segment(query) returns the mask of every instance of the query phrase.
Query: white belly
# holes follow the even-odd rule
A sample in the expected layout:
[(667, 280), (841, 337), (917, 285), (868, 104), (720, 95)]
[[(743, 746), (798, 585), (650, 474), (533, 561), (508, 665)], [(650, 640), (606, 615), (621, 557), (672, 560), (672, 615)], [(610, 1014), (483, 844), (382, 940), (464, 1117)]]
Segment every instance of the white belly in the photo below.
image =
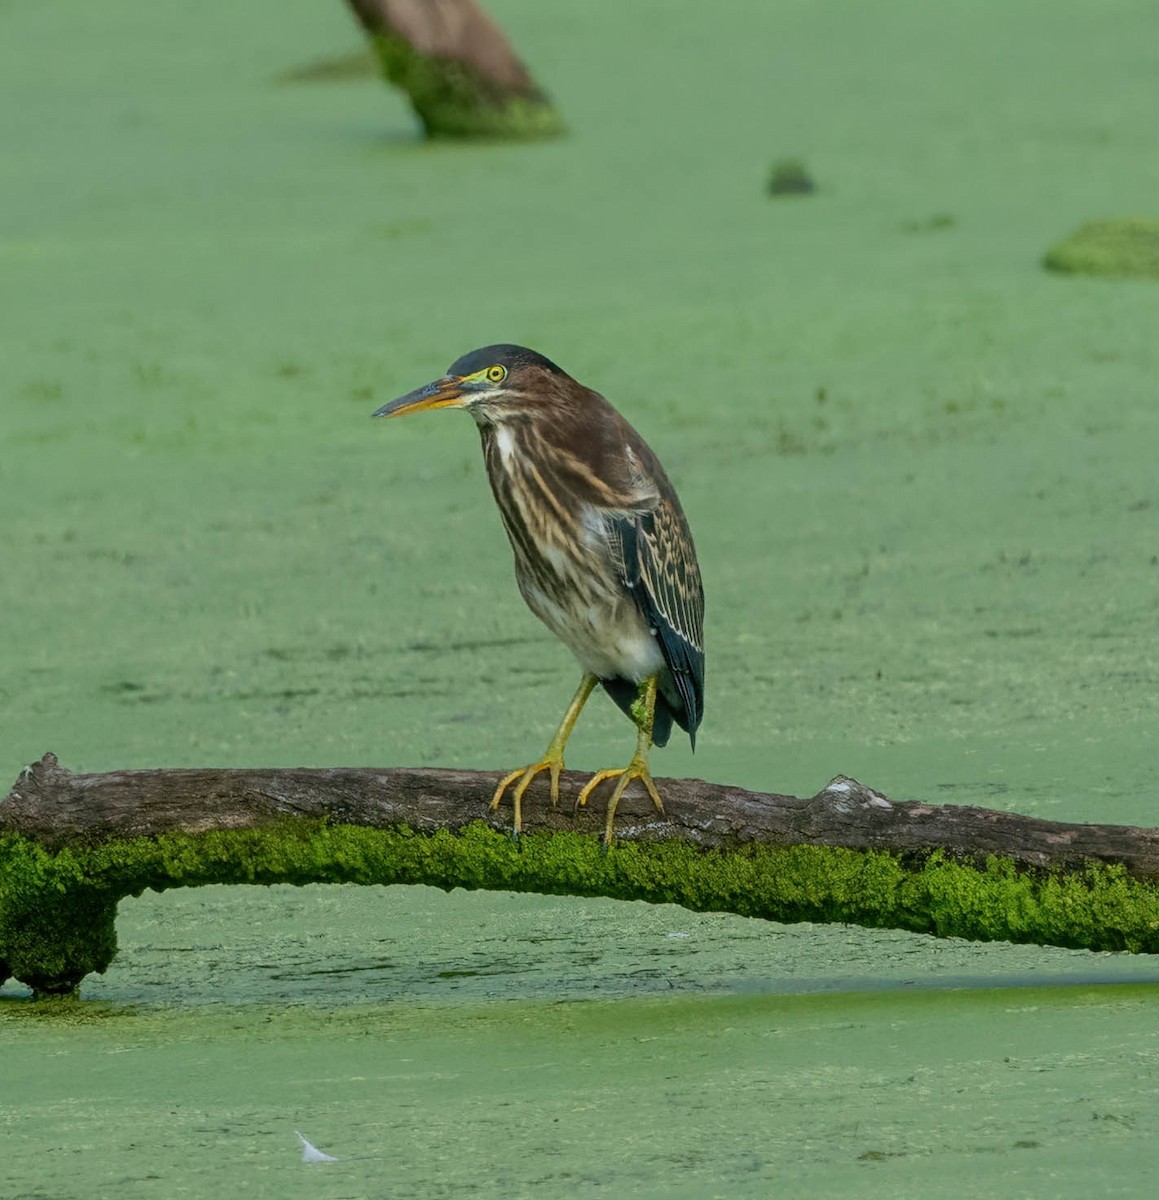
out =
[(629, 597), (576, 597), (576, 604), (564, 610), (533, 584), (527, 584), (520, 589), (530, 608), (573, 653), (583, 669), (603, 678), (620, 677), (639, 682), (661, 671), (665, 664), (658, 641)]

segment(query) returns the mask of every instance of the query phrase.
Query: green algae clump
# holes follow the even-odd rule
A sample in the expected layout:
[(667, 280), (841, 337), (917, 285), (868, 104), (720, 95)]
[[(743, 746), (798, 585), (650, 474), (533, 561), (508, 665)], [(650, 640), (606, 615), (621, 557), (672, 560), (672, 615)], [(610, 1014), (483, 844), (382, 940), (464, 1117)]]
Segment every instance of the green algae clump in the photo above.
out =
[(284, 818), (265, 827), (137, 838), (52, 853), (21, 837), (0, 838), (0, 959), (6, 971), (42, 995), (71, 993), (87, 973), (105, 971), (116, 953), (115, 916), (119, 899), (145, 891), (209, 884), (339, 883), (404, 884), (614, 898), (676, 904), (694, 911), (719, 911), (779, 922), (837, 922), (986, 941), (1001, 940), (1103, 950), (1159, 953), (1159, 888), (1128, 876), (1121, 867), (1093, 866), (1053, 873), (1026, 871), (999, 857), (972, 864), (937, 852), (922, 860), (900, 858), (892, 853), (810, 845), (774, 846), (750, 844), (706, 851), (684, 842), (620, 841), (607, 853), (596, 835), (567, 832), (525, 835), (519, 842), (482, 822), (425, 835), (403, 827), (381, 829)]
[(1085, 224), (1068, 237), (1048, 250), (1042, 262), (1046, 269), (1062, 273), (1124, 278), (1159, 278), (1159, 218), (1119, 218), (1092, 221)]

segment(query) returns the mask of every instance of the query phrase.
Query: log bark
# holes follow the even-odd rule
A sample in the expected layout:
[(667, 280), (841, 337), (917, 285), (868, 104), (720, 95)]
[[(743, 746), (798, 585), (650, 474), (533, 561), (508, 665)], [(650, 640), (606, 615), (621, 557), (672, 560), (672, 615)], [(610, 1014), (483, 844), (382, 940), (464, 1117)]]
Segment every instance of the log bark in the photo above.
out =
[(499, 28), (475, 0), (347, 0), (365, 32), (389, 82), (406, 92), (428, 138), (540, 138), (558, 135), (564, 128), (554, 105), (513, 50)]
[[(54, 852), (69, 846), (91, 847), (110, 840), (222, 829), (260, 828), (282, 817), (307, 817), (370, 827), (404, 826), (428, 834), (440, 829), (454, 832), (480, 819), (503, 831), (509, 827), (510, 810), (492, 813), (487, 808), (500, 773), (434, 768), (163, 769), (74, 775), (49, 753), (23, 772), (0, 807), (0, 832), (23, 836)], [(617, 841), (676, 841), (704, 850), (727, 849), (752, 843), (776, 846), (815, 845), (923, 856), (938, 850), (979, 863), (995, 854), (1034, 869), (1074, 869), (1090, 863), (1121, 865), (1129, 876), (1159, 883), (1159, 829), (1102, 824), (1063, 823), (977, 807), (892, 800), (849, 777), (837, 776), (820, 792), (808, 798), (754, 792), (695, 779), (659, 779), (667, 810), (661, 817), (641, 789), (628, 789), (617, 815)], [(523, 807), (525, 833), (601, 832), (603, 817), (597, 804), (575, 813), (574, 802), (588, 775), (564, 771), (558, 809), (545, 804), (546, 774), (532, 786)]]
[(602, 803), (572, 811), (584, 774), (563, 774), (559, 809), (546, 804), (546, 780), (536, 781), (524, 801), (525, 837), (509, 838), (510, 810), (488, 811), (498, 773), (440, 769), (194, 769), (72, 774), (49, 753), (24, 771), (0, 805), (0, 981), (8, 972), (44, 993), (71, 991), (88, 971), (104, 971), (115, 951), (115, 912), (118, 899), (145, 889), (216, 883), (316, 882), (412, 883), (641, 899), (778, 920), (838, 921), (974, 938), (1159, 953), (1159, 830), (1102, 824), (1068, 824), (979, 808), (894, 801), (844, 775), (810, 798), (761, 793), (689, 779), (658, 780), (667, 813), (657, 814), (646, 796), (629, 789), (620, 806), (612, 850), (601, 848)]

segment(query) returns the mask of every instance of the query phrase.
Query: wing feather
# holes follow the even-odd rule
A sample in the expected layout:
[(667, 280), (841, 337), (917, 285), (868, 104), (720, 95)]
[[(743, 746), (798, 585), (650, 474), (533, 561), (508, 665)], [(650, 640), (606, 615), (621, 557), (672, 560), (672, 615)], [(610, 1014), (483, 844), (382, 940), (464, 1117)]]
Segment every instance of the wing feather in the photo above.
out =
[(692, 746), (703, 714), (704, 695), (703, 588), (691, 536), (682, 512), (666, 496), (653, 508), (641, 512), (608, 514), (610, 535), (623, 582), (628, 587), (657, 638), (680, 700), (680, 709), (673, 707), (672, 716), (689, 734)]
[[(552, 441), (550, 460), (555, 488), (570, 495), (571, 507), (598, 515), (613, 567), (653, 632), (671, 677), (658, 697), (653, 736), (657, 745), (664, 745), (673, 720), (689, 733), (693, 746), (703, 713), (704, 695), (703, 589), (692, 538), (677, 496), (657, 457), (644, 440), (602, 396), (584, 388), (585, 404), (575, 409), (572, 422), (556, 420), (543, 426), (543, 435)], [(609, 679), (602, 683), (613, 699), (629, 716), (636, 689), (632, 681)]]

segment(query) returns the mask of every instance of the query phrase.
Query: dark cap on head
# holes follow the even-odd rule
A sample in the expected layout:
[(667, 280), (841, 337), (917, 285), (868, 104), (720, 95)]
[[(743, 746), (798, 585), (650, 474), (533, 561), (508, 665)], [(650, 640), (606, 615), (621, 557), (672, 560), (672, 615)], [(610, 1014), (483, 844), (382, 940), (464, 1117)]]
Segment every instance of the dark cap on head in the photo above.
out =
[(502, 365), (510, 371), (522, 366), (538, 366), (558, 375), (566, 374), (554, 362), (528, 348), (512, 344), (495, 344), (474, 350), (456, 360), (449, 369), (448, 375), (465, 377), (494, 365)]

